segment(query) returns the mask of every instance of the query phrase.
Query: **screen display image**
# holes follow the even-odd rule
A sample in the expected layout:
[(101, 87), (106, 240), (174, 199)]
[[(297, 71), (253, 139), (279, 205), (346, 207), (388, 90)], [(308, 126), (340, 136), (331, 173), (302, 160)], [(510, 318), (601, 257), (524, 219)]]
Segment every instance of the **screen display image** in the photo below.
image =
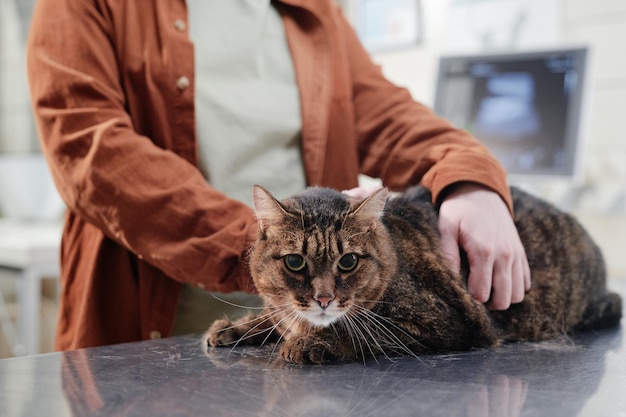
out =
[(575, 176), (586, 56), (586, 49), (567, 50), (509, 54), (444, 57), (440, 60), (439, 76), (435, 101), (435, 111), (459, 127), (469, 131), (486, 145), (512, 175), (536, 175)]

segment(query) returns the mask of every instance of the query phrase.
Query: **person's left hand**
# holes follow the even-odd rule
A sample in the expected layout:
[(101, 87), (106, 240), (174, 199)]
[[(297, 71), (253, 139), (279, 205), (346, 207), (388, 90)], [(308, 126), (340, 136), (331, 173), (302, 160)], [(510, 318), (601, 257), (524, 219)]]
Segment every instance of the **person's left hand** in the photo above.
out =
[(369, 196), (383, 187), (382, 185), (375, 184), (360, 186), (350, 189), (341, 192), (349, 196), (358, 200), (363, 200)]
[(494, 310), (505, 310), (512, 304), (521, 302), (531, 285), (530, 270), (525, 252), (507, 206), (498, 194), (476, 184), (464, 183), (456, 186), (440, 205), (439, 221), (442, 249), (452, 268), (456, 271), (460, 271), (460, 255), (459, 248), (463, 248), (467, 254), (469, 262), (469, 275), (468, 284), (470, 292), (477, 300), (483, 303), (489, 302), (488, 307)]
[[(454, 186), (454, 191), (447, 196), (441, 205), (439, 215), (439, 227), (443, 252), (453, 270), (460, 271), (460, 247), (467, 253), (470, 271), (468, 281), (469, 290), (473, 297), (483, 303), (489, 302), (488, 307), (494, 310), (505, 310), (512, 304), (521, 302), (531, 285), (530, 270), (525, 252), (507, 206), (498, 194), (477, 184), (465, 183)], [(343, 192), (355, 198), (364, 199), (382, 186), (376, 185), (362, 187), (357, 187)]]

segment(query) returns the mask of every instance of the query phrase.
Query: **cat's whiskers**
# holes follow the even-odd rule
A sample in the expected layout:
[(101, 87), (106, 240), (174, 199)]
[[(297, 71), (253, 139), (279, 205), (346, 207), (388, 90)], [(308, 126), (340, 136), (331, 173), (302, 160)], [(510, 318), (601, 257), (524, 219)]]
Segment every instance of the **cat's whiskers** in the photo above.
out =
[(390, 305), (394, 303), (390, 301), (377, 300), (375, 299), (370, 300), (368, 299), (359, 299), (355, 298), (353, 299), (354, 303), (369, 304), (367, 303), (384, 304), (388, 304)]
[[(225, 327), (219, 329), (219, 332), (238, 328), (241, 326), (257, 321), (261, 318), (260, 316), (256, 316), (251, 319), (247, 321), (234, 323), (232, 325)], [(243, 339), (243, 337), (235, 341), (229, 343), (237, 343)], [(261, 323), (263, 323), (268, 320), (262, 320)]]
[(230, 326), (224, 327), (219, 330), (221, 331), (235, 329), (239, 327), (247, 325), (254, 322), (259, 321), (262, 323), (266, 322), (267, 320), (276, 315), (289, 308), (291, 304), (286, 303), (283, 305), (272, 305), (273, 308), (269, 308), (265, 306), (260, 308), (264, 311), (262, 311), (257, 315), (253, 316), (250, 320), (244, 321), (238, 321)]
[(364, 235), (369, 233), (369, 231), (365, 230), (367, 231), (363, 231), (347, 236), (347, 240), (351, 240), (358, 236)]
[(271, 326), (252, 333), (254, 331), (277, 315), (282, 314), (282, 310), (276, 310), (265, 314), (261, 314), (247, 321), (238, 323), (222, 329), (221, 331), (238, 328), (237, 327), (258, 321), (258, 323), (248, 330), (240, 337), (236, 340), (232, 342), (232, 346), (229, 352), (228, 356), (230, 356), (238, 345), (247, 339), (255, 337), (265, 332), (269, 333), (261, 344), (264, 344), (275, 328), (275, 326)]
[(279, 332), (280, 335), (277, 341), (272, 350), (271, 356), (274, 356), (276, 349), (280, 344), (285, 335), (290, 332), (291, 327), (298, 321), (302, 320), (295, 310), (293, 310), (284, 317), (277, 323), (272, 327), (275, 328), (284, 321), (291, 318), (291, 322), (288, 325), (283, 332)]
[[(271, 335), (273, 330), (275, 330), (275, 326), (266, 327), (262, 327), (259, 331), (254, 331), (267, 322), (272, 320), (276, 316), (283, 314), (283, 309), (277, 309), (267, 313), (263, 315), (259, 315), (256, 319), (250, 320), (248, 323), (259, 321), (259, 322), (247, 331), (237, 340), (237, 344), (247, 339), (255, 337), (266, 332), (268, 333), (261, 343), (261, 346), (265, 344)], [(286, 306), (284, 309), (286, 310)]]
[[(372, 329), (370, 325), (372, 323), (368, 320), (364, 320), (365, 317), (362, 315), (356, 314), (352, 316), (352, 320), (365, 331), (370, 338), (366, 337), (365, 333), (361, 332), (375, 361), (378, 363), (377, 355), (373, 353), (373, 350), (370, 345), (370, 342), (373, 342), (376, 347), (378, 352), (383, 354), (388, 361), (393, 361), (388, 355), (386, 350), (381, 344), (378, 338), (372, 333)], [(376, 330), (378, 326), (378, 323), (374, 323)], [(388, 341), (385, 339), (386, 343)]]
[[(393, 332), (383, 324), (381, 326), (387, 333), (391, 340), (392, 346), (395, 342), (397, 348), (402, 352), (421, 360), (419, 356), (415, 351), (415, 350), (407, 346), (405, 342), (402, 341), (398, 335)], [(378, 319), (381, 319), (389, 324), (410, 340), (411, 344), (426, 350), (425, 346), (411, 335), (391, 321), (381, 316), (374, 316), (374, 320), (378, 323)], [(373, 317), (368, 317), (371, 319)]]
[(367, 323), (377, 326), (375, 327), (385, 339), (387, 343), (389, 343), (390, 347), (395, 348), (411, 356), (418, 358), (418, 355), (411, 349), (389, 328), (386, 326), (390, 326), (398, 331), (414, 343), (423, 347), (423, 345), (407, 332), (389, 319), (363, 307), (355, 305), (356, 312), (350, 312), (354, 317), (358, 317), (358, 321), (367, 320)]
[[(338, 339), (342, 337), (339, 332), (335, 325), (340, 323), (352, 343), (353, 348), (355, 353), (356, 353), (360, 350), (364, 366), (365, 364), (365, 354), (361, 342), (362, 338), (354, 334), (354, 331), (359, 330), (354, 327), (354, 325), (350, 322), (350, 318), (345, 315), (343, 315), (338, 321), (329, 325), (332, 329)], [(357, 343), (358, 342), (359, 347), (357, 350)]]
[[(362, 341), (367, 342), (363, 334), (360, 330), (357, 325), (349, 315), (343, 316), (341, 321), (345, 328), (348, 334), (351, 339), (355, 353), (360, 350), (364, 365), (365, 363), (366, 357), (362, 342)], [(357, 351), (357, 341), (359, 349)]]
[(346, 211), (345, 212), (342, 220), (342, 224), (340, 230), (342, 230), (344, 228), (345, 224), (349, 217), (352, 211), (348, 210)]
[(285, 311), (291, 311), (282, 318), (282, 319), (269, 328), (269, 332), (265, 339), (262, 341), (261, 345), (264, 345), (267, 341), (272, 331), (277, 331), (280, 335), (277, 344), (279, 343), (282, 338), (284, 333), (289, 330), (292, 324), (287, 327), (285, 332), (279, 332), (278, 327), (283, 321), (291, 316), (297, 316), (297, 311), (293, 310), (290, 304), (285, 304), (281, 310), (276, 311), (276, 314), (273, 315), (272, 318), (279, 315), (283, 315)]
[(262, 314), (248, 321), (236, 324), (223, 329), (224, 330), (236, 328), (244, 324), (252, 323), (258, 320), (258, 323), (248, 330), (240, 337), (235, 341), (231, 342), (233, 343), (228, 355), (229, 357), (235, 350), (238, 345), (246, 340), (246, 339), (253, 338), (265, 332), (268, 332), (266, 336), (260, 344), (260, 345), (264, 345), (274, 330), (280, 335), (277, 344), (279, 343), (283, 336), (282, 332), (277, 330), (277, 326), (286, 318), (293, 314), (293, 312), (288, 314), (276, 323), (271, 326), (261, 328), (259, 331), (254, 331), (269, 321), (278, 316), (282, 316), (284, 312), (289, 310), (289, 305), (285, 304), (279, 308), (267, 309), (268, 313)]
[[(250, 320), (244, 322), (240, 322), (234, 325), (225, 328), (222, 330), (226, 330), (235, 328), (255, 322), (259, 322), (248, 330), (240, 337), (236, 341), (230, 342), (233, 344), (229, 353), (229, 356), (238, 345), (248, 339), (253, 338), (266, 332), (267, 334), (261, 343), (261, 346), (265, 344), (272, 334), (277, 328), (278, 323), (268, 327), (262, 327), (266, 322), (270, 321), (277, 316), (281, 315), (291, 307), (291, 303), (287, 303), (280, 305), (274, 304), (272, 309), (263, 306), (259, 307), (244, 306), (222, 299), (214, 294), (210, 294), (216, 299), (229, 305), (241, 308), (262, 310), (260, 314)], [(277, 296), (274, 298), (284, 298), (288, 299), (288, 297), (283, 297)], [(260, 326), (261, 330), (256, 331)]]
[(213, 293), (210, 293), (212, 297), (219, 301), (223, 303), (234, 307), (252, 310), (263, 310), (266, 308), (263, 306), (248, 306), (235, 303), (232, 302), (219, 297)]
[(286, 231), (283, 233), (291, 238), (291, 239), (296, 240), (299, 238), (298, 234), (292, 231)]
[[(381, 329), (384, 329), (386, 334), (393, 337), (394, 341), (402, 343), (398, 338), (385, 324), (389, 325), (401, 332), (405, 336), (419, 346), (424, 346), (412, 336), (388, 318), (376, 313), (370, 309), (363, 306), (362, 304), (367, 304), (371, 303), (380, 304), (391, 304), (390, 301), (375, 300), (359, 299), (355, 299), (351, 308), (352, 312), (349, 314), (356, 315), (364, 315), (366, 316)], [(410, 349), (405, 346), (403, 350)]]
[[(361, 346), (360, 350), (364, 360), (366, 356), (364, 351), (362, 347), (362, 342), (364, 342), (371, 355), (377, 363), (376, 355), (372, 346), (370, 342), (370, 338), (367, 337), (366, 332), (369, 333), (369, 331), (357, 315), (352, 314), (346, 316), (349, 323), (354, 330), (357, 335), (357, 339)], [(376, 342), (375, 340), (372, 341)]]
[(304, 231), (306, 230), (304, 217), (304, 213), (301, 209), (300, 212), (300, 213), (302, 229)]

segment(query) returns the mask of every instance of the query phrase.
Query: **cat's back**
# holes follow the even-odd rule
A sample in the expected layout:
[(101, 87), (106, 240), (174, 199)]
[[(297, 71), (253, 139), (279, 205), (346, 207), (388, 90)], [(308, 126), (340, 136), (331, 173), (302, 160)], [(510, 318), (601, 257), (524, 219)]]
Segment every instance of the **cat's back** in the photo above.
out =
[(385, 211), (382, 220), (389, 232), (399, 251), (406, 252), (409, 257), (415, 257), (417, 251), (439, 253), (440, 244), (437, 213), (432, 203), (430, 191), (422, 186), (415, 186), (402, 193), (390, 199), (385, 207)]
[(574, 216), (563, 211), (552, 204), (515, 187), (511, 187), (511, 193), (513, 200), (515, 225), (524, 246), (531, 270), (536, 279), (542, 279), (542, 272), (551, 272), (559, 274), (563, 285), (572, 286), (572, 279), (565, 279), (566, 276), (578, 277), (584, 280), (584, 285), (579, 287), (592, 286), (604, 288), (606, 279), (606, 270), (602, 252), (589, 234)]
[(515, 305), (505, 312), (493, 312), (492, 316), (497, 320), (511, 339), (543, 339), (579, 329), (600, 328), (617, 324), (621, 317), (621, 298), (607, 291), (607, 272), (602, 252), (590, 235), (575, 217), (552, 204), (515, 187), (511, 187), (514, 209), (514, 222), (525, 250), (531, 271), (532, 287), (521, 304)]
[[(525, 250), (531, 271), (532, 286), (523, 303), (517, 304), (502, 312), (490, 312), (491, 316), (501, 329), (505, 339), (518, 340), (550, 338), (577, 329), (602, 327), (615, 325), (621, 318), (621, 300), (618, 295), (607, 292), (607, 274), (604, 260), (601, 250), (577, 219), (556, 206), (513, 186), (511, 192), (514, 208), (514, 222)], [(423, 187), (413, 187), (399, 197), (389, 202), (384, 220), (405, 260), (420, 259), (419, 266), (427, 262), (445, 267), (440, 246), (437, 212), (431, 200), (431, 193)]]

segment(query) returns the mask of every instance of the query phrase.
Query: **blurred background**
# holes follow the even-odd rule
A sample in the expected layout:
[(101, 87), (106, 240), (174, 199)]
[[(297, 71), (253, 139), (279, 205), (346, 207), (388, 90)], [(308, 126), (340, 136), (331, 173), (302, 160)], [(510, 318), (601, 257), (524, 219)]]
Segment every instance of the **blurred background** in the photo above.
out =
[[(626, 278), (626, 258), (622, 254), (626, 232), (626, 139), (622, 122), (626, 105), (626, 2), (621, 0), (399, 0), (340, 0), (340, 4), (367, 48), (390, 80), (409, 89), (414, 98), (448, 115), (460, 112), (459, 107), (477, 105), (476, 83), (467, 77), (459, 90), (441, 81), (460, 69), (442, 70), (445, 57), (480, 57), (478, 61), (463, 64), (469, 77), (484, 76), (485, 68), (491, 71), (504, 65), (516, 65), (516, 56), (538, 51), (584, 50), (584, 70), (575, 67), (563, 73), (567, 85), (577, 92), (573, 104), (568, 104), (568, 152), (563, 158), (573, 161), (573, 169), (561, 176), (538, 169), (520, 176), (512, 174), (511, 182), (522, 186), (578, 216), (605, 252), (611, 279)], [(0, 0), (0, 357), (47, 351), (51, 349), (56, 310), (58, 264), (57, 259), (63, 203), (57, 195), (42, 157), (30, 107), (25, 72), (25, 42), (34, 0)], [(519, 118), (530, 109), (519, 105), (532, 96), (532, 76), (519, 74), (526, 70), (509, 70), (508, 76), (486, 84), (492, 95), (489, 99), (481, 98), (482, 108), (506, 108), (508, 117)], [(561, 55), (546, 55), (551, 68), (573, 62)], [(505, 56), (506, 61), (487, 62), (485, 56)], [(503, 119), (501, 112), (484, 120)], [(523, 80), (512, 87), (511, 80)], [(522, 123), (528, 131), (530, 123)], [(510, 100), (516, 93), (518, 100)]]
[[(575, 170), (569, 175), (548, 175), (539, 168), (534, 175), (510, 176), (511, 183), (524, 187), (564, 209), (577, 215), (605, 252), (611, 278), (626, 278), (626, 259), (623, 255), (626, 237), (626, 135), (623, 124), (626, 101), (626, 48), (623, 41), (626, 37), (626, 2), (622, 0), (472, 0), (342, 0), (342, 4), (360, 36), (389, 79), (409, 89), (415, 99), (433, 107), (441, 107), (442, 92), (440, 64), (445, 57), (503, 55), (513, 63), (516, 54), (541, 51), (557, 51), (583, 47), (587, 52), (579, 114), (570, 114), (571, 123), (577, 123), (577, 132), (570, 140), (575, 142)], [(458, 96), (460, 101), (465, 92), (460, 90), (446, 93)]]

